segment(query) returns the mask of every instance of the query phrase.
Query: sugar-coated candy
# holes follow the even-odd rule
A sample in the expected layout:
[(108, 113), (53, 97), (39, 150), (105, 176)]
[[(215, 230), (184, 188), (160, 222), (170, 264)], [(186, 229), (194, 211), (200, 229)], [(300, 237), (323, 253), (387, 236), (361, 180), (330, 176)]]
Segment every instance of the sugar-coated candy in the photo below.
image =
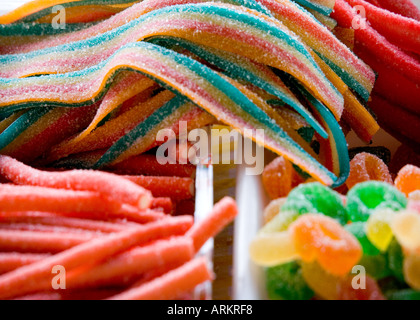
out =
[[(269, 116), (239, 91), (238, 87), (233, 85), (213, 71), (200, 63), (189, 58), (159, 46), (142, 42), (127, 45), (121, 49), (107, 61), (103, 63), (104, 68), (109, 63), (119, 61), (119, 56), (128, 53), (136, 56), (133, 60), (140, 64), (136, 67), (131, 64), (131, 68), (134, 68), (150, 76), (164, 78), (170, 83), (172, 87), (177, 87), (181, 90), (183, 95), (187, 95), (206, 110), (215, 115), (223, 122), (230, 124), (232, 127), (244, 130), (242, 117), (246, 116), (248, 125), (252, 126), (254, 116), (258, 118), (258, 129), (266, 126), (264, 143), (266, 147), (272, 150), (279, 149), (272, 143), (276, 144), (282, 140), (281, 145), (288, 139), (286, 134), (270, 133), (270, 131), (278, 131), (278, 127)], [(94, 167), (98, 168), (116, 161), (115, 160), (121, 161), (133, 153), (138, 153), (138, 150), (125, 140), (129, 139), (135, 143), (139, 134), (144, 133), (146, 124), (144, 122), (141, 127), (125, 136), (123, 140), (120, 140), (120, 145), (114, 145), (111, 151), (110, 149)], [(219, 89), (215, 91), (211, 89), (213, 93), (227, 94), (231, 95), (231, 101), (233, 105), (227, 103), (222, 105), (218, 104), (218, 108), (224, 108), (229, 105), (233, 106), (237, 103), (249, 105), (232, 109), (228, 112), (225, 110), (214, 110), (210, 107), (216, 106), (214, 101), (220, 101), (221, 97), (216, 98), (211, 102), (196, 90), (194, 82), (203, 77), (213, 80), (204, 82), (212, 87), (216, 85)], [(334, 175), (316, 161), (313, 157), (308, 154), (310, 162), (314, 161), (316, 163), (306, 165), (304, 169), (316, 178), (318, 169), (325, 170), (324, 178), (318, 179), (328, 184), (332, 184), (335, 179)], [(180, 73), (178, 78), (174, 79), (173, 75), (165, 74), (167, 75), (160, 74), (166, 70), (157, 66), (171, 64), (172, 62), (180, 66), (175, 70)], [(291, 146), (281, 148), (289, 159), (295, 158), (293, 148), (299, 154), (307, 154), (301, 147), (296, 144), (295, 149)], [(76, 73), (79, 77), (83, 78), (88, 75), (93, 76), (99, 76), (97, 68), (93, 67)], [(181, 73), (185, 70), (190, 76), (194, 75), (189, 82), (180, 81), (187, 75)], [(148, 63), (144, 65), (139, 62), (146, 59), (155, 59), (156, 65)], [(147, 119), (153, 122), (156, 128), (157, 115), (152, 116)], [(51, 81), (59, 81), (64, 75), (52, 76)], [(252, 135), (257, 142), (262, 140), (261, 134)], [(64, 102), (66, 97), (60, 94), (55, 98)], [(173, 100), (166, 107), (167, 109), (176, 104)], [(296, 163), (303, 168), (303, 162), (299, 159)], [(31, 81), (38, 81), (42, 78), (33, 77)], [(150, 125), (146, 128), (148, 132), (152, 131)], [(232, 112), (233, 110), (240, 113), (235, 116)], [(129, 152), (125, 152), (128, 145), (130, 148)], [(41, 83), (46, 80), (43, 76)], [(229, 86), (232, 90), (225, 90)], [(238, 95), (244, 98), (237, 99)], [(76, 74), (72, 81), (77, 78)], [(126, 62), (120, 61), (123, 65)], [(10, 106), (9, 107), (14, 108), (17, 106)], [(235, 124), (229, 120), (234, 120)], [(162, 119), (161, 115), (157, 118)], [(184, 85), (188, 84), (189, 88)], [(266, 124), (262, 125), (261, 121)], [(204, 89), (203, 84), (200, 85)], [(84, 99), (80, 97), (77, 99)]]
[(301, 266), (296, 261), (273, 267), (266, 268), (266, 286), (269, 298), (273, 300), (309, 300), (314, 296), (314, 292), (308, 287), (302, 274)]
[(335, 220), (329, 217), (319, 214), (307, 214), (298, 218), (290, 227), (291, 236), (294, 242), (296, 250), (301, 258), (304, 262), (311, 262), (316, 261), (328, 272), (334, 275), (342, 276), (348, 273), (358, 262), (362, 256), (362, 249), (357, 239)]
[(298, 253), (297, 253), (293, 239), (288, 231), (283, 232), (261, 233), (253, 239), (249, 247), (250, 257), (253, 262), (261, 266), (274, 266), (290, 262), (298, 259), (299, 257)]
[(346, 182), (347, 187), (350, 189), (356, 184), (361, 182), (373, 180), (387, 182), (392, 184), (392, 178), (387, 166), (381, 159), (374, 155), (366, 152), (362, 152), (354, 156), (354, 157), (350, 162), (350, 173), (348, 178)]
[(401, 0), (397, 1), (391, 0), (377, 0), (379, 5), (383, 8), (406, 17), (414, 19), (418, 21), (420, 21), (420, 10), (412, 0)]
[(262, 174), (262, 179), (264, 187), (267, 193), (271, 199), (275, 199), (287, 196), (290, 191), (292, 187), (292, 174), (293, 168), (291, 163), (287, 160), (282, 157), (276, 157), (273, 161), (266, 165)]
[(348, 192), (346, 206), (350, 220), (354, 222), (359, 221), (367, 221), (374, 210), (385, 209), (390, 209), (394, 211), (399, 211), (407, 207), (407, 198), (398, 190), (393, 186), (387, 183), (375, 181), (369, 181), (367, 182), (359, 183)]
[(420, 215), (416, 212), (407, 210), (398, 214), (393, 218), (391, 226), (394, 234), (396, 238), (403, 248), (411, 252), (417, 252), (417, 254), (420, 254)]
[[(358, 42), (363, 44), (363, 46), (376, 53), (378, 60), (385, 64), (389, 63), (389, 65), (393, 67), (417, 83), (420, 79), (420, 63), (414, 58), (386, 40), (386, 39), (368, 24), (365, 24), (363, 28), (355, 29), (355, 35), (356, 43)], [(331, 16), (333, 18), (343, 27), (351, 27), (353, 22), (358, 18), (356, 11), (344, 0), (336, 0), (335, 6)]]
[(337, 288), (342, 278), (331, 274), (326, 271), (316, 262), (310, 263), (302, 263), (302, 275), (305, 280), (307, 285), (315, 292), (317, 297), (328, 300), (338, 300), (338, 292)]
[(420, 168), (412, 165), (407, 164), (399, 171), (397, 176), (395, 180), (395, 187), (402, 192), (408, 196), (410, 193), (420, 189)]
[(265, 233), (280, 232), (288, 230), (289, 227), (291, 223), (295, 221), (299, 216), (299, 214), (294, 211), (284, 211), (280, 209), (280, 211), (266, 224), (260, 229), (259, 233)]
[(371, 214), (366, 224), (366, 231), (367, 236), (371, 243), (375, 245), (379, 249), (383, 252), (386, 251), (393, 238), (393, 232), (391, 228), (391, 224), (395, 214), (392, 210), (386, 209), (378, 210)]
[(364, 255), (373, 256), (379, 255), (380, 251), (377, 247), (372, 244), (367, 235), (366, 228), (366, 222), (355, 222), (347, 225), (345, 227), (346, 230), (354, 235), (357, 239), (362, 247)]
[(366, 276), (364, 280), (363, 287), (359, 288), (354, 288), (353, 281), (352, 277), (349, 277), (343, 281), (340, 282), (338, 286), (338, 299), (341, 300), (386, 300), (381, 291), (378, 284), (375, 280), (368, 276)]
[(347, 0), (353, 6), (359, 5), (364, 7), (365, 9), (366, 18), (370, 25), (382, 35), (386, 37), (387, 40), (405, 50), (417, 53), (420, 53), (420, 39), (418, 39), (418, 33), (420, 33), (420, 22), (413, 19), (407, 18), (402, 16), (377, 7), (363, 0)]
[(404, 269), (404, 277), (406, 281), (410, 286), (412, 288), (418, 290), (420, 290), (420, 255), (416, 254), (409, 254), (409, 255), (405, 257), (404, 262), (403, 271)]
[(281, 209), (283, 211), (292, 211), (300, 214), (313, 213), (319, 213), (333, 218), (340, 222), (343, 225), (347, 223), (347, 212), (344, 206), (341, 195), (327, 187), (324, 186), (319, 183), (307, 183), (300, 185), (291, 191), (288, 196), (286, 202)]
[(414, 211), (420, 214), (420, 191), (418, 190), (411, 193), (410, 193), (407, 209), (408, 210)]
[(264, 221), (264, 225), (268, 224), (270, 221), (280, 213), (280, 209), (283, 204), (285, 203), (286, 199), (287, 198), (280, 198), (270, 201), (270, 202), (265, 208), (263, 213)]

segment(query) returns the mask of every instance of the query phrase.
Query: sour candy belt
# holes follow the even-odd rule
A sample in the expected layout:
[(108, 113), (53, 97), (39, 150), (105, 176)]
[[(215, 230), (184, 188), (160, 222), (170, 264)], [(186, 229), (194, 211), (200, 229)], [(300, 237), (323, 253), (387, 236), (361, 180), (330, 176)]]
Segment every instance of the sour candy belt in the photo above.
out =
[[(22, 77), (31, 75), (70, 72), (94, 65), (107, 58), (114, 53), (126, 43), (140, 40), (155, 36), (177, 36), (198, 43), (244, 55), (259, 62), (281, 69), (295, 76), (304, 84), (339, 117), (343, 108), (343, 98), (321, 72), (304, 45), (296, 40), (292, 33), (280, 24), (275, 24), (272, 20), (262, 19), (256, 12), (246, 11), (237, 7), (212, 4), (199, 4), (174, 6), (153, 11), (123, 26), (102, 35), (83, 41), (23, 55), (4, 56), (0, 58), (0, 65), (4, 64), (0, 77)], [(59, 52), (61, 59), (56, 59)]]

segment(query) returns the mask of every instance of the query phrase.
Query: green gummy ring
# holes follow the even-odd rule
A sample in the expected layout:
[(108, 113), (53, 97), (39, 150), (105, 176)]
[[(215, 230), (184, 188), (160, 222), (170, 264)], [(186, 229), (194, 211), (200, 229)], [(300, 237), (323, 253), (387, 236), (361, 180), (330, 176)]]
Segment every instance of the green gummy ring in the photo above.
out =
[(316, 213), (323, 214), (335, 219), (343, 225), (345, 225), (348, 221), (347, 212), (340, 194), (329, 188), (319, 183), (311, 183), (301, 184), (290, 192), (286, 200), (285, 204), (281, 207), (281, 211), (288, 211), (295, 212), (299, 214)]
[(388, 183), (376, 181), (366, 181), (368, 182), (359, 183), (350, 190), (347, 195), (347, 208), (351, 222), (361, 221), (364, 222), (368, 220), (370, 215), (376, 210), (381, 209), (390, 209), (394, 211), (400, 211), (407, 207), (407, 199), (404, 194)]
[(301, 268), (297, 262), (293, 262), (273, 267), (271, 267), (266, 269), (266, 284), (268, 295), (271, 300), (308, 300), (315, 296), (314, 292), (310, 289), (302, 275)]

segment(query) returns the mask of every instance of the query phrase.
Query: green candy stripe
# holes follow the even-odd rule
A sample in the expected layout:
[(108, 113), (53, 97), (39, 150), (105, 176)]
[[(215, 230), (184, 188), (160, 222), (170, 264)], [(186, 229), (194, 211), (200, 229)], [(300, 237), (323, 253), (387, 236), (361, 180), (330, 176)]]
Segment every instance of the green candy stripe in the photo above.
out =
[(99, 169), (111, 163), (115, 160), (122, 154), (135, 144), (137, 140), (145, 136), (152, 130), (168, 117), (174, 113), (178, 109), (190, 101), (186, 98), (179, 95), (168, 102), (156, 111), (128, 133), (117, 141), (111, 148), (107, 150), (97, 163), (92, 167), (95, 169)]
[(347, 142), (343, 132), (339, 124), (329, 109), (326, 107), (318, 100), (302, 85), (298, 81), (292, 77), (288, 77), (289, 82), (304, 96), (313, 107), (323, 121), (330, 132), (329, 139), (333, 139), (334, 145), (333, 152), (335, 152), (339, 160), (339, 170), (340, 172), (337, 179), (332, 186), (333, 188), (338, 187), (345, 183), (349, 175), (350, 171), (350, 163), (349, 154), (347, 146)]
[[(254, 128), (258, 128), (265, 129), (268, 136), (270, 136), (277, 145), (291, 153), (305, 163), (305, 167), (310, 167), (318, 173), (315, 173), (325, 181), (335, 182), (336, 178), (332, 173), (322, 166), (295, 142), (262, 110), (255, 105), (241, 92), (227, 81), (221, 77), (214, 71), (195, 60), (162, 47), (152, 44), (144, 42), (138, 42), (136, 43), (131, 43), (122, 48), (109, 59), (94, 67), (70, 74), (71, 77), (80, 77), (81, 79), (97, 71), (101, 71), (112, 58), (118, 58), (118, 53), (125, 54), (124, 50), (136, 50), (142, 55), (146, 55), (162, 64), (167, 65), (178, 64), (181, 71), (184, 68), (194, 74), (194, 79), (200, 83), (200, 79), (207, 81), (222, 95), (222, 94), (233, 102), (231, 112), (241, 119), (246, 121)], [(168, 78), (163, 70), (148, 69), (137, 59), (143, 74), (151, 78), (167, 78), (167, 84), (173, 91), (178, 89), (174, 85), (172, 78)], [(46, 80), (61, 79), (69, 76), (69, 74), (61, 74), (42, 77), (38, 78), (16, 79), (1, 79), (10, 84), (20, 81), (29, 81), (35, 83), (38, 81), (42, 83)], [(51, 104), (53, 107), (57, 103), (33, 102), (33, 106), (37, 105), (42, 108)], [(216, 117), (220, 117), (219, 113), (224, 111), (217, 108), (211, 110), (211, 106), (207, 106)], [(139, 71), (134, 66), (130, 69), (127, 65), (119, 65), (125, 70), (130, 70)], [(244, 113), (251, 119), (242, 119), (243, 112)]]
[[(190, 70), (194, 72), (198, 76), (209, 81), (212, 85), (234, 102), (241, 109), (254, 119), (255, 123), (254, 127), (258, 128), (259, 127), (271, 131), (274, 135), (278, 143), (291, 150), (299, 157), (313, 163), (325, 173), (328, 177), (334, 181), (337, 179), (334, 175), (321, 165), (288, 136), (286, 132), (281, 129), (268, 115), (249, 100), (236, 88), (211, 69), (202, 64), (197, 61), (168, 49), (153, 45), (152, 51), (158, 52), (172, 59), (176, 62), (184, 66), (188, 66)], [(217, 117), (219, 115), (213, 114)]]
[(370, 92), (361, 84), (350, 74), (343, 69), (339, 67), (334, 63), (330, 60), (317, 51), (315, 50), (314, 50), (317, 55), (342, 79), (344, 83), (354, 90), (356, 92), (367, 102), (369, 98), (370, 94)]
[(318, 12), (327, 16), (329, 16), (331, 13), (332, 12), (332, 8), (327, 7), (311, 1), (309, 0), (292, 0), (306, 7), (314, 10)]
[(101, 35), (81, 41), (23, 54), (0, 56), (0, 64), (6, 64), (15, 61), (20, 61), (30, 59), (45, 54), (58, 54), (62, 52), (73, 52), (77, 55), (77, 51), (100, 46), (109, 41), (117, 37), (141, 23), (149, 19), (168, 14), (185, 13), (183, 12), (194, 13), (200, 13), (198, 14), (217, 16), (231, 20), (235, 20), (268, 33), (287, 43), (287, 45), (303, 55), (307, 61), (319, 74), (330, 88), (337, 96), (341, 97), (341, 95), (335, 87), (330, 83), (303, 44), (296, 38), (275, 26), (252, 15), (239, 11), (232, 10), (231, 8), (221, 7), (205, 3), (204, 4), (184, 5), (177, 5), (155, 10), (146, 14), (141, 17), (126, 24)]
[(151, 39), (150, 41), (166, 47), (171, 48), (176, 45), (183, 47), (213, 65), (224, 70), (226, 75), (234, 79), (240, 79), (246, 81), (263, 89), (269, 93), (277, 97), (282, 101), (288, 104), (302, 116), (323, 138), (327, 138), (328, 134), (325, 130), (303, 105), (297, 103), (297, 99), (290, 97), (286, 91), (280, 91), (278, 87), (273, 84), (268, 82), (245, 62), (241, 57), (237, 57), (229, 59), (227, 54), (223, 58), (213, 53), (203, 46), (195, 45), (194, 43), (178, 38), (161, 37)]
[(39, 24), (37, 23), (15, 23), (11, 24), (0, 24), (0, 37), (25, 36), (41, 36), (56, 35), (60, 34), (73, 32), (81, 30), (87, 28), (96, 24), (97, 23), (69, 23), (65, 25), (65, 29), (57, 29), (53, 28), (52, 24), (46, 23)]

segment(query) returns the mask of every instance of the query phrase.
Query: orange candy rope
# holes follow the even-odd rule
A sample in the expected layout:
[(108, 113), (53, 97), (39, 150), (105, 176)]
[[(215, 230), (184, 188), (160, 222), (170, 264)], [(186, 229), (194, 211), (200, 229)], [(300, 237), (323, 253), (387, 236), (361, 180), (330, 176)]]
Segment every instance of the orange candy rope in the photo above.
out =
[(351, 160), (350, 165), (350, 173), (346, 183), (349, 190), (358, 183), (373, 180), (386, 182), (392, 184), (392, 179), (391, 175), (387, 166), (381, 159), (374, 155), (364, 152), (358, 154)]
[(114, 174), (96, 171), (86, 170), (76, 170), (64, 172), (51, 172), (41, 171), (30, 167), (8, 156), (0, 156), (0, 174), (16, 184), (20, 184), (70, 190), (98, 192), (106, 197), (132, 205), (141, 209), (149, 208), (152, 200), (151, 192), (138, 185)]
[(300, 217), (299, 219), (292, 223), (289, 229), (298, 253), (304, 262), (311, 262), (316, 261), (328, 272), (333, 275), (340, 276), (347, 275), (358, 262), (362, 256), (362, 249), (357, 239), (343, 228), (336, 220), (320, 214), (307, 214)]

